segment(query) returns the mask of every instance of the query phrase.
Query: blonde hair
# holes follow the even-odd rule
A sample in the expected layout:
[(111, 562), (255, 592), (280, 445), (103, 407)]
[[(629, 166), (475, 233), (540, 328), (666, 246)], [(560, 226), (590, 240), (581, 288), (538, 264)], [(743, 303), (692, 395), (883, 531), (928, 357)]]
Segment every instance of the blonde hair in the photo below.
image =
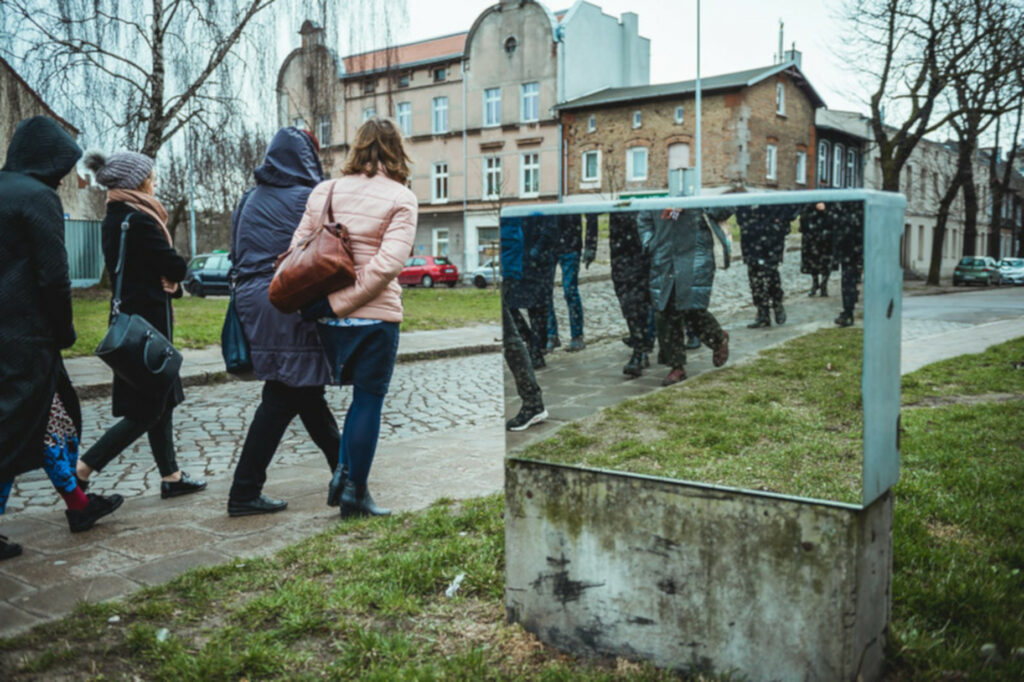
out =
[(400, 131), (394, 121), (389, 118), (374, 116), (361, 124), (343, 170), (343, 175), (364, 174), (372, 178), (382, 165), (388, 177), (404, 185), (410, 173), (409, 165), (410, 160), (404, 148)]

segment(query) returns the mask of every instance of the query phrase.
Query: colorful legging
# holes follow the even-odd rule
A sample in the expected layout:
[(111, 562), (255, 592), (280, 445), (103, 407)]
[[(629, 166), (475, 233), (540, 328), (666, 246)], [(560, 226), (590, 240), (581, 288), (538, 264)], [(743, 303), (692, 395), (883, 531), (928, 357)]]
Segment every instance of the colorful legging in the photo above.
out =
[[(57, 491), (68, 493), (72, 492), (77, 486), (75, 475), (78, 452), (78, 440), (72, 436), (61, 437), (55, 444), (44, 446), (44, 470)], [(4, 514), (13, 484), (13, 480), (0, 483), (0, 515)]]

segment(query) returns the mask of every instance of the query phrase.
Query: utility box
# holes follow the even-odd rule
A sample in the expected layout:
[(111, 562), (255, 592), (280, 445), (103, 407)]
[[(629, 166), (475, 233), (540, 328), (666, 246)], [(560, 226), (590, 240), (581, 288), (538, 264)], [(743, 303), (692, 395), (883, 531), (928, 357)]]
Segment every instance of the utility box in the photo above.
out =
[(502, 219), (573, 212), (583, 213), (770, 204), (863, 201), (864, 281), (860, 289), (864, 309), (861, 387), (863, 414), (862, 490), (859, 503), (810, 498), (510, 457), (506, 458), (506, 606), (509, 622), (518, 622), (545, 642), (573, 653), (622, 656), (673, 669), (736, 674), (751, 680), (876, 680), (882, 676), (891, 604), (893, 488), (899, 477), (898, 437), (902, 276), (898, 255), (905, 201), (902, 196), (861, 190), (831, 190), (536, 206), (502, 210)]

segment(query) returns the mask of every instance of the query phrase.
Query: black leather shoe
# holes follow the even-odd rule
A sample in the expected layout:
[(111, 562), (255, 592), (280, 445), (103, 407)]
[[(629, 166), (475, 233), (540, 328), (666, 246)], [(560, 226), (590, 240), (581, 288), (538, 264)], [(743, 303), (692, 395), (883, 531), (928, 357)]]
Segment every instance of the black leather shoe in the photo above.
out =
[(207, 485), (206, 481), (191, 478), (186, 472), (182, 471), (180, 480), (171, 482), (165, 481), (161, 481), (161, 498), (165, 499), (193, 493), (203, 490)]
[(10, 542), (6, 536), (0, 535), (0, 560), (12, 558), (22, 554), (22, 548), (20, 544), (12, 542)]
[(771, 322), (768, 311), (766, 310), (759, 310), (758, 315), (754, 322), (747, 325), (747, 328), (751, 328), (751, 329), (771, 327)]
[(843, 311), (835, 318), (834, 322), (837, 326), (842, 327), (847, 327), (853, 325), (853, 314)]
[(123, 497), (114, 493), (107, 497), (92, 493), (86, 495), (89, 501), (88, 505), (85, 509), (79, 510), (66, 509), (65, 514), (69, 524), (70, 532), (75, 533), (91, 529), (99, 519), (115, 511), (123, 502)]
[(340, 501), (340, 514), (342, 518), (346, 518), (358, 516), (387, 516), (391, 514), (390, 510), (376, 505), (366, 485), (358, 486), (349, 479), (345, 484)]
[(327, 505), (333, 507), (339, 506), (341, 494), (347, 480), (348, 471), (347, 468), (340, 464), (336, 467), (329, 485), (327, 500)]
[(638, 377), (642, 375), (643, 368), (649, 366), (649, 360), (645, 352), (638, 350), (634, 350), (632, 357), (629, 361), (623, 368), (623, 374), (633, 377)]
[(261, 493), (258, 497), (252, 500), (244, 501), (240, 501), (229, 499), (228, 504), (228, 513), (230, 517), (236, 517), (252, 515), (267, 514), (282, 511), (287, 508), (287, 502), (282, 500), (271, 498)]
[(777, 325), (781, 325), (785, 323), (787, 319), (786, 311), (785, 310), (783, 304), (780, 302), (774, 305), (774, 310), (775, 320)]

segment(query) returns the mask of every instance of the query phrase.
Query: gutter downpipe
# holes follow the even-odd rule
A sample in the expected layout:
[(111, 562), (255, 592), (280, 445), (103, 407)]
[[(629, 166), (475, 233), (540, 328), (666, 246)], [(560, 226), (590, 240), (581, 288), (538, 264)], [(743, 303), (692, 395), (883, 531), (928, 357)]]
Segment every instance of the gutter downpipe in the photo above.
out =
[(700, 64), (700, 0), (697, 0), (696, 34), (696, 44), (697, 48), (696, 61), (697, 68), (696, 79), (696, 162), (695, 166), (696, 172), (696, 178), (694, 196), (700, 196), (702, 192), (702, 149), (701, 126), (701, 87)]
[[(461, 62), (462, 94), (462, 141), (463, 163), (463, 214), (462, 218), (464, 253), (464, 272), (470, 269), (471, 248), (470, 244), (467, 212), (468, 208), (468, 158), (467, 125), (467, 61), (464, 56)], [(473, 263), (474, 269), (477, 264)]]

